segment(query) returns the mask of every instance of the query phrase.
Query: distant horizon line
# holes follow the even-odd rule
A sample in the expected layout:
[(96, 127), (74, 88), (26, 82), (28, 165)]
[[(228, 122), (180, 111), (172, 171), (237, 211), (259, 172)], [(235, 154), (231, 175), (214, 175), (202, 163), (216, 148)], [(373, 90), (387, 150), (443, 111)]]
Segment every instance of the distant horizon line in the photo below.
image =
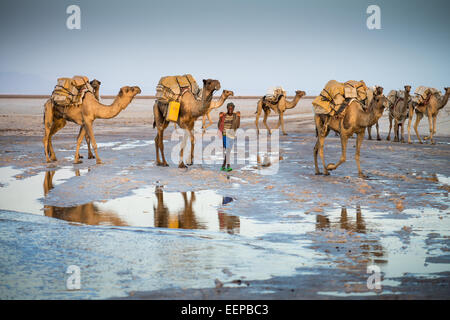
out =
[[(0, 94), (0, 99), (47, 99), (51, 97), (51, 95), (29, 94)], [(232, 96), (228, 99), (259, 99), (264, 95), (240, 95), (238, 96)], [(156, 99), (156, 96), (152, 95), (138, 95), (133, 99)], [(118, 95), (100, 95), (100, 98), (105, 99), (113, 99)], [(309, 99), (313, 99), (318, 96), (304, 96), (303, 98)], [(287, 98), (294, 98), (294, 96), (287, 96)], [(220, 98), (220, 95), (216, 96), (213, 98)]]

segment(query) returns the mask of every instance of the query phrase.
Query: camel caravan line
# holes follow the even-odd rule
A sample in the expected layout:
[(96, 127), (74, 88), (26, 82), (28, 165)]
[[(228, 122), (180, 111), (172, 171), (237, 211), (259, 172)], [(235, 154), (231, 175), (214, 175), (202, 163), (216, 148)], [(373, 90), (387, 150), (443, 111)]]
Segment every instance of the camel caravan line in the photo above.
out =
[[(386, 140), (390, 140), (390, 136), (393, 122), (394, 142), (404, 142), (404, 123), (408, 118), (408, 143), (411, 143), (410, 129), (414, 112), (417, 118), (413, 126), (420, 144), (422, 142), (418, 130), (418, 125), (425, 114), (428, 118), (429, 126), (429, 136), (423, 138), (435, 144), (433, 137), (436, 133), (436, 119), (439, 112), (447, 103), (450, 95), (450, 88), (446, 87), (444, 95), (436, 89), (422, 86), (416, 88), (412, 97), (410, 85), (404, 86), (404, 90), (391, 90), (386, 97), (383, 93), (383, 88), (379, 86), (367, 87), (364, 81), (351, 80), (343, 83), (331, 79), (313, 102), (314, 120), (317, 138), (313, 153), (316, 174), (322, 174), (318, 165), (318, 155), (320, 156), (323, 168), (323, 174), (328, 175), (330, 171), (337, 169), (346, 159), (347, 142), (350, 137), (357, 134), (355, 158), (359, 175), (364, 177), (360, 165), (360, 151), (366, 127), (371, 140), (371, 127), (376, 124), (377, 140), (381, 140), (378, 121), (386, 108), (389, 113), (389, 132)], [(96, 163), (101, 164), (93, 129), (93, 120), (114, 118), (131, 103), (135, 96), (142, 92), (138, 86), (123, 86), (110, 106), (99, 103), (99, 93), (101, 82), (95, 79), (91, 81), (85, 76), (75, 76), (71, 78), (59, 78), (50, 98), (44, 103), (44, 151), (47, 162), (57, 161), (52, 144), (52, 137), (65, 126), (68, 121), (78, 124), (80, 128), (77, 139), (74, 164), (82, 163), (79, 151), (82, 140), (86, 139), (89, 159), (96, 158)], [(153, 106), (154, 126), (157, 132), (155, 138), (156, 162), (157, 166), (168, 166), (164, 153), (164, 131), (171, 122), (185, 130), (180, 150), (179, 169), (193, 164), (195, 143), (194, 126), (196, 120), (202, 118), (203, 133), (213, 124), (210, 114), (212, 110), (220, 108), (235, 93), (230, 90), (223, 90), (218, 100), (213, 101), (213, 96), (221, 87), (220, 81), (213, 79), (203, 79), (201, 89), (191, 74), (162, 77), (156, 87), (156, 98)], [(271, 89), (257, 101), (255, 126), (259, 135), (259, 116), (264, 112), (263, 122), (270, 135), (272, 131), (266, 121), (272, 110), (279, 115), (277, 129), (281, 126), (282, 134), (286, 135), (283, 116), (286, 111), (296, 107), (301, 98), (306, 95), (305, 91), (297, 90), (292, 100), (288, 100), (286, 93), (280, 86)], [(340, 137), (342, 150), (341, 157), (337, 163), (325, 163), (324, 154), (324, 140), (332, 129)], [(185, 165), (183, 155), (189, 137), (191, 144), (190, 155)], [(95, 157), (91, 150), (91, 145), (94, 150)]]

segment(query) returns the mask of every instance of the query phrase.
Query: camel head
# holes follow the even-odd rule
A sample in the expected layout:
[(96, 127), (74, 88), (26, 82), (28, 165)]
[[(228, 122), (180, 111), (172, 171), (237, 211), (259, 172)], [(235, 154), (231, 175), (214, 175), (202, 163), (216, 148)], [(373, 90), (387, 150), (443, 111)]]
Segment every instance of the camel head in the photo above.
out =
[(234, 96), (234, 92), (229, 90), (223, 90), (223, 91), (222, 95), (223, 94), (225, 98), (228, 98), (230, 96)]
[(411, 89), (411, 86), (410, 85), (406, 85), (404, 86), (405, 92), (408, 92), (409, 93)]
[(295, 92), (297, 97), (298, 95), (300, 98), (306, 95), (306, 92), (305, 91), (297, 90)]
[(218, 80), (210, 79), (203, 79), (203, 89), (205, 89), (209, 92), (212, 92), (220, 89), (221, 87), (220, 83)]
[(126, 87), (122, 87), (119, 92), (118, 97), (123, 98), (121, 97), (126, 97), (130, 99), (130, 102), (136, 95), (141, 93), (141, 89), (137, 86), (129, 87), (131, 86), (124, 86)]
[(445, 87), (444, 90), (446, 94), (449, 93), (450, 93), (450, 87)]
[(95, 79), (91, 81), (90, 80), (90, 84), (94, 90), (96, 90), (100, 88), (101, 82), (99, 80)]

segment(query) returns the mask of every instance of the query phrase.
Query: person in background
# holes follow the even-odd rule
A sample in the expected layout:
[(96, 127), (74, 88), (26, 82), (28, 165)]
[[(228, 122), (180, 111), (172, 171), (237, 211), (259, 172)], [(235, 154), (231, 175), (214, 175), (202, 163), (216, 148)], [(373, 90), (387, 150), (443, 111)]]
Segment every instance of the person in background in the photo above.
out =
[(230, 166), (230, 156), (231, 150), (233, 146), (236, 135), (236, 131), (240, 125), (240, 112), (234, 112), (235, 106), (232, 102), (227, 104), (227, 113), (222, 112), (219, 114), (218, 129), (222, 135), (223, 143), (223, 147), (224, 161), (221, 168), (221, 171), (232, 171), (232, 168)]

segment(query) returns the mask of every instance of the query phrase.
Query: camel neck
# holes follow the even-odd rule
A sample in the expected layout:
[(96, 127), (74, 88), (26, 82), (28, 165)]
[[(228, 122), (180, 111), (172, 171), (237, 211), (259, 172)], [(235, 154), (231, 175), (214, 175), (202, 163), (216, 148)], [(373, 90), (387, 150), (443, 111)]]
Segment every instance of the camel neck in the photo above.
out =
[(287, 101), (286, 105), (286, 109), (291, 109), (295, 107), (298, 103), (301, 98), (301, 96), (300, 95), (296, 95), (293, 99), (292, 101)]
[(440, 102), (438, 110), (439, 109), (440, 109), (444, 108), (448, 101), (450, 95), (450, 91), (446, 91), (446, 92), (441, 101), (438, 102)]
[(89, 94), (87, 98), (89, 99), (89, 103), (91, 103), (96, 106), (95, 107), (95, 116), (96, 118), (107, 119), (113, 118), (116, 116), (129, 104), (130, 100), (126, 98), (117, 96), (111, 105), (105, 105), (97, 101), (93, 95)]

